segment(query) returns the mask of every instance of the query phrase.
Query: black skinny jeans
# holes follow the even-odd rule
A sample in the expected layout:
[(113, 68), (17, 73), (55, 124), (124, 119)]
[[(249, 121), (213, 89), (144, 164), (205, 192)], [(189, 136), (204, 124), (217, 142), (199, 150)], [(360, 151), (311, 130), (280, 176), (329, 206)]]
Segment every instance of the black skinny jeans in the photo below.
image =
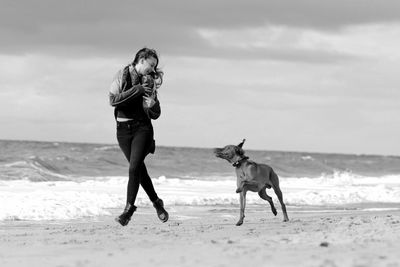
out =
[(144, 161), (145, 157), (149, 154), (149, 150), (152, 143), (154, 134), (152, 125), (150, 122), (130, 121), (125, 122), (117, 122), (117, 138), (119, 145), (125, 156), (129, 162), (129, 179), (127, 189), (127, 203), (134, 205), (140, 185), (141, 185), (152, 202), (158, 199), (157, 195), (150, 177), (149, 176)]

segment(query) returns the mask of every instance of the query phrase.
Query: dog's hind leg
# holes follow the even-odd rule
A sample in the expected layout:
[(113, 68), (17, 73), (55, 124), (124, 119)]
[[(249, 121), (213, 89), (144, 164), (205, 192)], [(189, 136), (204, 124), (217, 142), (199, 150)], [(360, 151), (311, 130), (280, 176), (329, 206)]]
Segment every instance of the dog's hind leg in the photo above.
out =
[(268, 201), (271, 207), (272, 214), (273, 213), (276, 217), (277, 213), (277, 212), (272, 199), (271, 197), (267, 195), (266, 190), (264, 187), (263, 189), (258, 192), (259, 196), (264, 200)]
[(236, 226), (239, 226), (243, 224), (244, 219), (245, 215), (244, 214), (246, 203), (246, 192), (245, 190), (241, 192), (240, 193), (240, 216), (239, 220), (236, 224)]
[(279, 179), (275, 172), (272, 171), (270, 177), (274, 191), (276, 194), (281, 205), (282, 210), (284, 218), (283, 222), (289, 221), (288, 215), (287, 214), (286, 207), (283, 201), (283, 196), (279, 186)]

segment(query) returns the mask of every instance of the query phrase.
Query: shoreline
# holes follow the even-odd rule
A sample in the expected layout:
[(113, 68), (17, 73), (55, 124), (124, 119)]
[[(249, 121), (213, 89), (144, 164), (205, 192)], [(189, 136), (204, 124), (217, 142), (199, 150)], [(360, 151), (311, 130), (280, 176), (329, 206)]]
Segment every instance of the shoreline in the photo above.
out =
[(30, 266), (195, 266), (241, 266), (245, 265), (292, 266), (298, 265), (305, 266), (400, 266), (399, 244), (400, 236), (400, 210), (367, 211), (355, 210), (341, 210), (326, 212), (317, 211), (310, 212), (292, 209), (288, 210), (290, 221), (286, 223), (282, 222), (282, 214), (279, 206), (277, 217), (273, 216), (268, 207), (251, 206), (247, 208), (245, 221), (242, 226), (235, 226), (238, 216), (238, 207), (206, 206), (178, 206), (169, 208), (170, 220), (163, 224), (159, 222), (152, 207), (142, 207), (135, 213), (131, 222), (125, 227), (118, 225), (114, 220), (121, 210), (113, 210), (112, 216), (107, 216), (69, 221), (9, 221), (0, 224), (0, 266)]

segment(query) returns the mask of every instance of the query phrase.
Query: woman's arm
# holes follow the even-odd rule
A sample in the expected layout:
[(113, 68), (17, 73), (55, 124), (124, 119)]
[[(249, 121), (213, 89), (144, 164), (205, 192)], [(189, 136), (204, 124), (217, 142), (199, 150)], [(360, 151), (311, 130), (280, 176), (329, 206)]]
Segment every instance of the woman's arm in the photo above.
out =
[(126, 75), (130, 75), (129, 71), (125, 74), (123, 70), (120, 70), (116, 75), (111, 85), (109, 93), (109, 102), (111, 106), (115, 106), (124, 105), (128, 104), (130, 100), (139, 96), (143, 96), (145, 93), (145, 88), (141, 85), (140, 84), (134, 85), (126, 90), (122, 91), (122, 82), (125, 77), (123, 76)]
[[(160, 103), (156, 95), (155, 98), (151, 100), (155, 102), (154, 103), (151, 107), (145, 109), (145, 111), (147, 114), (149, 118), (154, 120), (159, 118), (161, 114), (161, 108)], [(149, 98), (151, 98), (150, 96)]]

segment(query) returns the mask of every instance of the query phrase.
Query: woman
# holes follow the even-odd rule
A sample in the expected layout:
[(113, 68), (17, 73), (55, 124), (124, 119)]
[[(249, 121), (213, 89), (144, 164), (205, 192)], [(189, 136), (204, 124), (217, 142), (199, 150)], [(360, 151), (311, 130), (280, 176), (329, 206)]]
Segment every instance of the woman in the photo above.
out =
[(117, 129), (117, 139), (120, 147), (129, 162), (129, 179), (127, 189), (127, 199), (125, 208), (121, 215), (115, 219), (124, 227), (128, 224), (137, 207), (134, 205), (140, 185), (141, 185), (152, 202), (157, 212), (158, 217), (162, 222), (166, 222), (169, 216), (164, 207), (163, 201), (158, 197), (147, 171), (144, 160), (148, 153), (154, 153), (155, 145), (153, 137), (154, 135), (151, 119), (157, 119), (160, 115), (161, 111), (156, 89), (161, 85), (163, 73), (158, 69), (158, 55), (154, 49), (144, 48), (138, 51), (132, 63), (119, 71), (114, 78), (111, 86), (109, 95), (110, 103), (115, 108), (114, 113), (116, 119)]

